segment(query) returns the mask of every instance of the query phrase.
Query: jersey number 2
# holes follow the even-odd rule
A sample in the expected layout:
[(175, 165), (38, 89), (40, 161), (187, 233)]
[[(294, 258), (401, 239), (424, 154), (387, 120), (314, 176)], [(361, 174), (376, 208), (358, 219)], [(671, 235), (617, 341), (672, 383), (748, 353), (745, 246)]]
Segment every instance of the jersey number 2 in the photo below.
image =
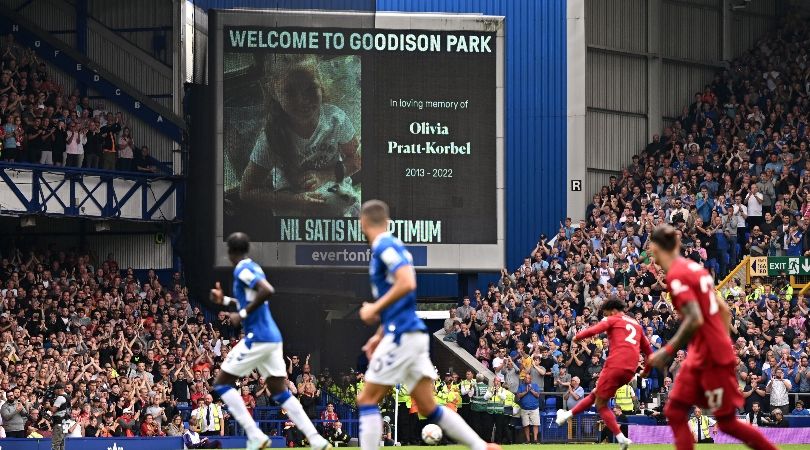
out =
[(637, 333), (636, 329), (632, 325), (628, 323), (627, 325), (626, 323), (626, 329), (629, 333), (625, 340), (626, 341), (634, 345), (637, 344), (635, 337)]

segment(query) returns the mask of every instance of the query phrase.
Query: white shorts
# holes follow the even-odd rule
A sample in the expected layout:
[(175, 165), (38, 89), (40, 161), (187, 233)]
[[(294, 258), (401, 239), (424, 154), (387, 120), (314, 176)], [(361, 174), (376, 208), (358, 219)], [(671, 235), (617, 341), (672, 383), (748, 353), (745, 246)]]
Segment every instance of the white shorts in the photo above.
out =
[(386, 334), (375, 350), (369, 363), (369, 367), (365, 374), (365, 382), (386, 386), (393, 386), (400, 383), (405, 384), (410, 389), (423, 378), (436, 379), (436, 373), (429, 355), (429, 334), (422, 332), (412, 332), (401, 335), (399, 344), (395, 343), (393, 334)]
[(221, 366), (221, 370), (229, 374), (240, 377), (250, 374), (255, 368), (263, 378), (272, 377), (286, 377), (287, 373), (283, 355), (282, 343), (255, 342), (248, 348), (243, 339), (230, 351)]
[(523, 427), (532, 426), (540, 426), (540, 420), (539, 409), (528, 410), (520, 409), (520, 416)]

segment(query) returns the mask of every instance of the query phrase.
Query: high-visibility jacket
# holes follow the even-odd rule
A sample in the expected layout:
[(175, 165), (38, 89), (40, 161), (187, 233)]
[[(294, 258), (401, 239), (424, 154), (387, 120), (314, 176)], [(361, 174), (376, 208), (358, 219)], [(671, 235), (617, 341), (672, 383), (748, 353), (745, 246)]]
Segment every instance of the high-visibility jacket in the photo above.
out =
[[(208, 420), (209, 414), (213, 421), (213, 431), (220, 431), (221, 425), (221, 421), (218, 419), (222, 417), (222, 411), (220, 405), (213, 403), (207, 407), (200, 407), (195, 410), (197, 413), (195, 418), (199, 427), (202, 432), (207, 431)], [(210, 408), (210, 414), (207, 409), (207, 408)]]
[(489, 401), (487, 405), (487, 409), (489, 414), (503, 414), (507, 396), (508, 389), (502, 386), (497, 388), (493, 386), (488, 392), (487, 395), (489, 397)]
[[(476, 384), (475, 380), (470, 380), (464, 379), (459, 383), (460, 387), (460, 392), (468, 393), (473, 391)], [(462, 406), (468, 406), (470, 402), (470, 396), (466, 395), (462, 395)]]
[(630, 385), (623, 385), (616, 391), (615, 398), (616, 405), (620, 407), (621, 410), (625, 412), (629, 412), (634, 410), (633, 397), (634, 392)]
[(398, 403), (405, 403), (406, 408), (410, 410), (411, 404), (411, 399), (408, 387), (404, 384), (400, 384), (398, 392), (397, 399), (396, 399)]
[(457, 411), (461, 403), (462, 399), (458, 388), (454, 386), (445, 386), (444, 392), (445, 400), (445, 406), (453, 411)]
[(484, 382), (477, 382), (475, 386), (474, 392), (471, 401), (471, 407), (472, 411), (479, 412), (487, 412), (487, 400), (484, 398), (488, 390), (488, 385)]
[[(506, 398), (504, 404), (505, 409), (505, 413), (509, 415), (514, 415), (518, 410), (516, 401), (515, 394), (507, 389), (506, 390)], [(512, 412), (510, 413), (507, 408), (511, 408)]]
[(697, 439), (703, 439), (711, 437), (710, 430), (711, 422), (708, 416), (701, 416), (700, 418), (696, 417), (692, 417), (689, 421), (690, 429), (694, 431)]

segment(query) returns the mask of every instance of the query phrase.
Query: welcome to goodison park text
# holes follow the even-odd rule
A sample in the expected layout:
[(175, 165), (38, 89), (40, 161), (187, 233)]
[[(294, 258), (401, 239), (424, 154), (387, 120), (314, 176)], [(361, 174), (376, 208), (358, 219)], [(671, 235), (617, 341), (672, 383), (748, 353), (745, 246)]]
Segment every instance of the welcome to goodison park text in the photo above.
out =
[(383, 32), (379, 31), (355, 32), (291, 30), (270, 28), (266, 29), (240, 29), (228, 29), (228, 35), (225, 40), (227, 48), (238, 49), (327, 50), (367, 52), (432, 52), (465, 53), (493, 53), (495, 49), (494, 34), (443, 34), (424, 32)]

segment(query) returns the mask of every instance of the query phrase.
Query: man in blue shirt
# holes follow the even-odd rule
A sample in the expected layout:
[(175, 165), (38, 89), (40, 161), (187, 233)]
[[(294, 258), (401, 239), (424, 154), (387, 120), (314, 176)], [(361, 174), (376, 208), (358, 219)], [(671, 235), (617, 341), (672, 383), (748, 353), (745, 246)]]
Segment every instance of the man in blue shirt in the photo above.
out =
[(495, 444), (488, 444), (478, 436), (457, 413), (443, 406), (437, 406), (434, 399), (435, 370), (429, 356), (429, 336), (425, 325), (416, 313), (416, 277), (411, 254), (400, 240), (388, 233), (389, 209), (383, 201), (369, 200), (362, 205), (360, 216), (361, 228), (371, 246), (372, 251), (369, 270), (371, 290), (376, 301), (364, 303), (359, 312), (361, 320), (370, 325), (380, 323), (378, 330), (368, 341), (363, 349), (369, 360), (369, 366), (365, 376), (365, 383), (357, 398), (360, 420), (360, 446), (362, 450), (377, 450), (383, 431), (382, 420), (378, 405), (393, 385), (401, 383), (407, 385), (421, 415), (442, 428), (448, 437), (475, 450), (496, 450), (501, 448)]
[(250, 245), (248, 235), (237, 231), (227, 238), (228, 258), (234, 264), (233, 279), (233, 291), (235, 298), (225, 296), (218, 281), (210, 293), (212, 303), (225, 305), (236, 304), (238, 312), (230, 312), (230, 320), (234, 327), (242, 323), (245, 336), (228, 354), (215, 381), (213, 389), (226, 403), (231, 414), (245, 430), (248, 438), (245, 450), (259, 450), (269, 445), (269, 439), (259, 428), (248, 411), (240, 394), (234, 387), (237, 380), (257, 370), (266, 380), (274, 401), (287, 411), (289, 417), (306, 437), (314, 450), (324, 450), (332, 447), (324, 437), (320, 436), (297, 398), (290, 393), (285, 383), (287, 375), (280, 332), (271, 315), (268, 303), (269, 298), (274, 292), (261, 267), (247, 256)]
[(537, 384), (533, 383), (531, 374), (527, 371), (524, 376), (523, 382), (519, 386), (516, 394), (516, 398), (521, 409), (520, 414), (524, 432), (526, 443), (539, 443), (538, 439), (540, 420), (539, 414), (540, 394), (542, 390)]

